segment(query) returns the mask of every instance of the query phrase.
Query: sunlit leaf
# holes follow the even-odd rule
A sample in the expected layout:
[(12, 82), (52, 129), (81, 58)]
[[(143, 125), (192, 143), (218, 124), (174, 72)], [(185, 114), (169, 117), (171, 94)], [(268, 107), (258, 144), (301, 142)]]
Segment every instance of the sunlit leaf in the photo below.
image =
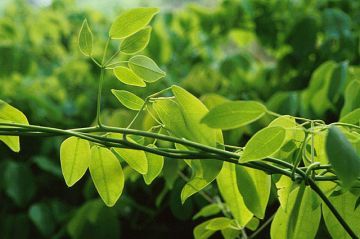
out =
[(277, 152), (281, 147), (286, 137), (286, 130), (281, 127), (268, 127), (259, 131), (249, 140), (245, 146), (245, 149), (243, 155), (240, 160), (244, 162), (259, 160), (263, 159)]
[(120, 46), (120, 50), (122, 53), (129, 54), (134, 54), (144, 49), (148, 44), (150, 39), (151, 31), (151, 27), (145, 27), (145, 28), (139, 31), (131, 36), (127, 38), (122, 42)]
[(220, 205), (216, 204), (209, 204), (202, 208), (198, 213), (193, 216), (193, 220), (198, 219), (200, 217), (206, 217), (210, 216), (215, 215), (221, 212), (221, 210)]
[(132, 93), (124, 90), (118, 90), (112, 89), (111, 91), (114, 95), (126, 108), (137, 111), (141, 109), (144, 103), (144, 100)]
[(70, 187), (76, 183), (85, 173), (89, 166), (91, 154), (89, 142), (85, 140), (75, 137), (70, 137), (64, 141), (61, 145), (60, 150), (60, 158), (62, 173), (64, 177), (66, 184)]
[(97, 146), (93, 146), (91, 149), (91, 158), (89, 168), (92, 179), (97, 190), (100, 196), (106, 205), (110, 207), (114, 205), (119, 198), (122, 192), (124, 185), (124, 176), (122, 168), (119, 161), (112, 152), (108, 149)]
[[(355, 208), (356, 196), (350, 193), (351, 192), (347, 192), (336, 196), (331, 196), (329, 199), (330, 201), (337, 210), (341, 216), (355, 233), (356, 235), (360, 235), (360, 223), (359, 225), (360, 217), (360, 207)], [(325, 204), (322, 204), (323, 215), (326, 226), (332, 238), (341, 239), (351, 239), (350, 235), (347, 233), (343, 227), (338, 221), (333, 214)]]
[(85, 19), (82, 24), (79, 35), (79, 39), (78, 39), (80, 51), (85, 55), (87, 56), (91, 56), (92, 53), (93, 37), (91, 30), (86, 19)]
[(347, 189), (351, 187), (360, 175), (360, 157), (347, 139), (340, 130), (336, 127), (333, 126), (329, 128), (328, 135), (326, 141), (326, 151), (328, 158), (336, 173), (342, 183), (343, 188)]
[[(156, 177), (160, 174), (164, 164), (164, 157), (162, 156), (146, 152), (146, 156), (148, 165), (148, 169), (147, 173), (143, 175), (145, 183), (149, 185)], [(148, 147), (151, 147), (156, 148), (156, 146), (154, 145), (148, 145)]]
[[(27, 119), (25, 115), (20, 111), (12, 106), (1, 100), (0, 101), (0, 123), (17, 123), (24, 124), (28, 125), (29, 124)], [(19, 137), (17, 136), (10, 136), (2, 135), (4, 136), (0, 136), (0, 141), (4, 142), (11, 150), (15, 152), (19, 152), (20, 150), (20, 146)], [(0, 128), (1, 130), (1, 125)]]
[(236, 173), (237, 185), (239, 190), (248, 209), (257, 217), (261, 219), (264, 218), (270, 194), (271, 184), (271, 176), (261, 171), (253, 169), (240, 166), (236, 166)]
[(130, 85), (142, 87), (146, 87), (146, 83), (139, 77), (128, 68), (121, 66), (114, 68), (113, 73), (114, 71), (114, 74), (117, 78), (118, 79), (125, 84)]
[(253, 215), (246, 206), (243, 198), (239, 191), (238, 186), (235, 169), (235, 165), (227, 162), (224, 162), (223, 168), (217, 178), (217, 182), (219, 190), (221, 194), (229, 208), (233, 216), (237, 221), (240, 226), (245, 226), (251, 219)]
[(125, 162), (129, 164), (129, 166), (139, 173), (145, 175), (148, 171), (148, 162), (144, 151), (136, 150), (132, 149), (114, 148), (115, 154), (125, 161)]
[(118, 17), (116, 19), (113, 23), (110, 29), (109, 36), (114, 39), (122, 39), (132, 35), (140, 30), (145, 27), (159, 10), (158, 8), (133, 8), (135, 9), (128, 10), (124, 12)]
[(151, 59), (145, 56), (141, 55), (137, 55), (129, 59), (129, 66), (132, 71), (146, 82), (154, 82), (166, 76), (166, 73), (159, 68), (155, 62)]
[(251, 123), (262, 117), (266, 112), (266, 107), (261, 104), (257, 102), (251, 101), (237, 101), (233, 102), (227, 102), (219, 105), (211, 109), (211, 111), (207, 114), (205, 116), (201, 121), (201, 122), (206, 124), (210, 127), (215, 128), (228, 129), (232, 129), (240, 127)]

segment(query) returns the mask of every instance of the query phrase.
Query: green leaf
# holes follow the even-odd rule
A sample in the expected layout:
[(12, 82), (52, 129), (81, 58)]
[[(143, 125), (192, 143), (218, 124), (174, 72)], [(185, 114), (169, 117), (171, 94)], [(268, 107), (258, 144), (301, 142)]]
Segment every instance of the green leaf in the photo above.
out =
[[(12, 106), (1, 100), (0, 101), (0, 123), (17, 123), (24, 124), (28, 125), (29, 124), (27, 119), (25, 115), (20, 111)], [(15, 152), (19, 152), (20, 150), (20, 144), (19, 137), (17, 136), (0, 136), (0, 141), (4, 142), (11, 150)], [(1, 130), (1, 125), (0, 128)]]
[(91, 154), (89, 141), (85, 140), (75, 137), (70, 137), (64, 141), (61, 145), (60, 150), (60, 158), (62, 173), (64, 177), (66, 184), (70, 187), (74, 185), (85, 173), (89, 166)]
[(237, 101), (233, 102), (227, 102), (217, 106), (210, 110), (210, 112), (200, 121), (212, 128), (231, 129), (237, 128), (251, 123), (257, 120), (263, 116), (266, 112), (266, 107), (259, 103), (254, 101)]
[(129, 59), (129, 63), (128, 63), (131, 70), (145, 81), (151, 83), (156, 81), (166, 76), (166, 73), (159, 68), (155, 62), (151, 59), (143, 55), (137, 55)]
[(251, 219), (253, 215), (246, 206), (244, 202), (243, 196), (239, 192), (235, 169), (235, 165), (225, 161), (223, 167), (217, 178), (217, 182), (219, 190), (221, 194), (229, 208), (233, 216), (237, 221), (240, 226), (244, 227)]
[(230, 227), (233, 221), (231, 219), (224, 217), (217, 217), (219, 218), (215, 218), (211, 219), (209, 223), (206, 227), (206, 229), (210, 230), (214, 230), (215, 231), (225, 229)]
[[(360, 207), (355, 208), (356, 200), (357, 200), (356, 196), (350, 193), (351, 192), (347, 192), (336, 196), (331, 196), (329, 199), (330, 201), (337, 210), (341, 216), (355, 233), (356, 235), (360, 235), (360, 223), (359, 225), (360, 217)], [(323, 216), (326, 226), (332, 238), (341, 239), (349, 239), (351, 238), (338, 221), (333, 214), (325, 204), (322, 204)]]
[(341, 117), (342, 117), (355, 109), (360, 107), (360, 81), (358, 80), (352, 80), (347, 86), (344, 94), (345, 102), (343, 107), (341, 111)]
[(50, 205), (43, 203), (37, 203), (32, 205), (29, 209), (29, 217), (44, 237), (51, 237), (55, 230), (55, 221)]
[(350, 188), (355, 182), (360, 175), (360, 158), (351, 144), (339, 129), (332, 125), (329, 129), (327, 138), (326, 139), (326, 151), (329, 161), (333, 167), (337, 175), (342, 183), (342, 188), (346, 189)]
[(35, 179), (32, 172), (30, 168), (21, 163), (18, 163), (11, 161), (5, 166), (4, 179), (4, 187), (6, 195), (14, 201), (16, 205), (22, 207), (26, 205), (33, 197), (35, 195), (36, 189)]
[(109, 36), (114, 39), (122, 39), (130, 36), (144, 28), (159, 11), (159, 8), (135, 8), (124, 12), (118, 17), (116, 19), (113, 23), (110, 29)]
[(277, 152), (281, 147), (286, 137), (286, 131), (284, 128), (276, 126), (277, 127), (268, 127), (263, 129), (259, 131), (249, 140), (245, 146), (245, 149), (243, 155), (240, 160), (241, 162), (245, 162), (259, 160), (263, 159)]
[[(115, 151), (115, 155), (119, 157), (127, 163), (132, 168), (139, 173), (144, 175), (147, 174), (148, 170), (148, 163), (146, 155), (144, 151), (129, 149), (118, 148), (114, 148), (113, 151), (114, 153)], [(128, 140), (130, 140), (129, 137)]]
[(92, 179), (97, 190), (100, 196), (106, 205), (110, 207), (114, 205), (119, 198), (122, 192), (124, 185), (124, 176), (122, 168), (119, 161), (117, 159), (108, 149), (97, 146), (93, 146), (91, 149), (91, 158), (89, 168)]
[(208, 238), (215, 233), (215, 231), (206, 229), (207, 225), (211, 222), (210, 221), (206, 221), (196, 226), (193, 231), (194, 239), (206, 239)]
[(85, 19), (82, 24), (79, 35), (79, 39), (78, 39), (80, 51), (86, 56), (91, 56), (92, 53), (93, 37), (91, 30), (89, 27), (87, 20)]
[(350, 112), (344, 116), (340, 119), (340, 122), (351, 124), (358, 125), (360, 125), (360, 108), (358, 108)]
[[(147, 173), (143, 175), (145, 183), (148, 185), (160, 174), (164, 164), (164, 157), (162, 156), (146, 152), (146, 156), (148, 165), (148, 169)], [(154, 145), (148, 145), (148, 147), (151, 147), (156, 148), (156, 146)]]
[(224, 217), (217, 217), (219, 218), (214, 218), (204, 222), (194, 228), (194, 233), (193, 231), (194, 237), (196, 239), (206, 239), (208, 238), (217, 231), (235, 227), (234, 222), (234, 221), (228, 218)]
[(298, 187), (291, 192), (288, 204), (288, 210), (285, 212), (283, 208), (279, 207), (271, 226), (271, 238), (276, 239), (290, 239), (305, 238), (310, 239), (315, 238), (320, 222), (321, 216), (321, 207), (315, 207), (314, 200), (316, 200), (316, 194), (308, 187), (301, 185), (301, 187)]
[(146, 87), (146, 83), (133, 72), (128, 68), (121, 66), (120, 66), (113, 69), (114, 74), (117, 78), (118, 79), (125, 84), (130, 85), (142, 87)]
[(209, 204), (204, 207), (197, 213), (193, 216), (193, 220), (197, 219), (201, 217), (207, 217), (218, 214), (222, 211), (221, 210), (220, 205), (216, 204)]
[(142, 107), (145, 102), (141, 98), (130, 92), (123, 90), (118, 90), (112, 89), (111, 91), (118, 100), (127, 108), (133, 110), (139, 111)]
[(145, 27), (145, 28), (139, 31), (131, 36), (127, 38), (121, 43), (120, 47), (120, 51), (123, 53), (131, 55), (131, 54), (135, 54), (144, 49), (148, 44), (150, 39), (151, 31), (152, 27)]
[(276, 184), (277, 192), (280, 205), (285, 212), (287, 212), (288, 204), (289, 200), (289, 196), (290, 194), (298, 185), (293, 182), (290, 178), (284, 175), (282, 176), (281, 176), (279, 181)]
[(240, 192), (248, 209), (257, 217), (261, 219), (264, 218), (270, 194), (271, 184), (271, 176), (261, 171), (249, 168), (245, 168), (241, 166), (235, 166), (236, 171), (237, 185)]

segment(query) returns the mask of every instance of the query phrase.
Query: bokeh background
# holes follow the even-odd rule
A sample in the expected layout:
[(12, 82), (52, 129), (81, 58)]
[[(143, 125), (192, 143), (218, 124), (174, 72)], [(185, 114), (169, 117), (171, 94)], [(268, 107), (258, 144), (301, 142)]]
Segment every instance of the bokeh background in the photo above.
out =
[[(95, 38), (95, 51), (100, 53), (105, 43), (111, 22), (122, 10), (139, 6), (155, 6), (160, 8), (160, 12), (152, 22), (153, 32), (149, 45), (143, 53), (156, 61), (161, 68), (167, 72), (167, 77), (143, 90), (122, 84), (109, 71), (104, 88), (103, 117), (107, 123), (117, 126), (126, 126), (134, 114), (121, 106), (110, 93), (111, 88), (128, 89), (143, 97), (173, 84), (181, 85), (208, 104), (223, 97), (235, 100), (259, 100), (275, 112), (325, 120), (329, 124), (354, 109), (360, 107), (360, 84), (354, 84), (355, 89), (347, 90), (347, 86), (354, 81), (359, 80), (360, 72), (359, 38), (360, 34), (360, 1), (346, 0), (205, 0), (193, 1), (167, 0), (0, 0), (0, 98), (23, 111), (32, 124), (65, 128), (85, 127), (93, 123), (96, 111), (96, 97), (99, 72), (97, 66), (79, 52), (77, 38), (83, 19), (87, 18)], [(59, 159), (59, 147), (63, 137), (53, 138), (21, 138), (22, 149), (19, 154), (11, 153), (4, 144), (0, 144), (0, 238), (192, 238), (193, 227), (200, 223), (201, 219), (192, 220), (192, 216), (207, 202), (200, 196), (194, 196), (182, 206), (180, 202), (180, 191), (185, 182), (176, 172), (183, 170), (183, 164), (173, 160), (166, 160), (162, 175), (150, 186), (145, 186), (143, 179), (129, 168), (125, 168), (126, 180), (125, 191), (114, 208), (106, 208), (99, 198), (88, 174), (72, 188), (67, 188), (61, 174)], [(225, 138), (228, 144), (241, 145), (258, 129), (266, 123), (265, 119), (252, 125), (226, 133)], [(329, 238), (324, 226), (320, 228), (318, 238)], [(137, 122), (136, 128), (146, 129), (146, 119)], [(218, 195), (215, 187), (205, 189), (211, 195)], [(274, 199), (269, 214), (278, 206)], [(111, 47), (114, 52), (118, 46), (115, 42)]]

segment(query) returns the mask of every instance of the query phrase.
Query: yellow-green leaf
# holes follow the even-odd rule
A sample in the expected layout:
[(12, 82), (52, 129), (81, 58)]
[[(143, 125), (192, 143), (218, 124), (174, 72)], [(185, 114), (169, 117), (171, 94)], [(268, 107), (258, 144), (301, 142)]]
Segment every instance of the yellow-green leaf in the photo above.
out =
[(132, 168), (139, 173), (145, 175), (148, 171), (148, 162), (144, 151), (129, 149), (118, 148), (114, 148), (115, 155), (116, 155), (126, 162)]
[(344, 116), (340, 119), (340, 122), (351, 124), (360, 125), (360, 108), (358, 108), (350, 112)]
[(118, 79), (125, 84), (130, 85), (142, 87), (146, 87), (146, 83), (139, 77), (127, 67), (120, 66), (113, 69), (114, 74), (117, 78)]
[(338, 176), (342, 183), (342, 187), (346, 189), (350, 188), (356, 181), (360, 174), (360, 157), (347, 139), (337, 127), (333, 126), (328, 129), (329, 131), (326, 140), (326, 151), (329, 161), (333, 167), (337, 176)]
[[(146, 156), (148, 165), (148, 169), (147, 173), (143, 175), (145, 183), (148, 185), (160, 174), (164, 164), (164, 157), (162, 156), (146, 152)], [(156, 146), (154, 145), (148, 145), (148, 147), (156, 148)]]
[(263, 159), (277, 152), (281, 147), (286, 137), (286, 131), (284, 128), (275, 126), (277, 127), (268, 127), (263, 129), (259, 131), (249, 140), (245, 146), (245, 149), (242, 157), (240, 158), (241, 162), (245, 162), (259, 160)]
[(91, 158), (89, 168), (92, 179), (97, 190), (100, 196), (106, 205), (110, 207), (114, 205), (119, 198), (123, 190), (124, 184), (124, 176), (122, 168), (118, 159), (112, 154), (110, 150), (97, 146), (93, 146), (91, 149)]
[(130, 36), (137, 32), (146, 26), (151, 20), (154, 16), (156, 14), (159, 12), (159, 8), (133, 8), (135, 9), (128, 10), (124, 12), (118, 17), (116, 19), (113, 23), (110, 29), (109, 36), (114, 39), (122, 39)]
[(70, 187), (76, 183), (85, 173), (89, 166), (91, 154), (89, 142), (85, 140), (75, 137), (70, 137), (64, 141), (61, 145), (60, 150), (60, 158), (62, 173), (64, 177), (66, 184)]
[(142, 55), (138, 55), (129, 59), (129, 66), (132, 71), (137, 75), (147, 82), (154, 82), (160, 79), (161, 78), (165, 77), (166, 73), (160, 69), (154, 61), (148, 57)]
[(129, 37), (125, 39), (124, 40), (121, 44), (120, 46), (120, 50), (122, 53), (129, 54), (133, 54), (137, 53), (145, 48), (148, 44), (150, 39), (151, 31), (152, 28), (148, 26)]
[(209, 113), (205, 115), (205, 117), (200, 121), (212, 128), (231, 129), (237, 128), (251, 123), (257, 120), (263, 116), (266, 112), (266, 107), (258, 102), (252, 101), (237, 101), (233, 102), (228, 102), (218, 105), (211, 109)]
[(78, 42), (79, 42), (79, 46), (80, 50), (83, 54), (87, 56), (91, 56), (92, 53), (93, 37), (91, 30), (86, 19), (85, 19), (80, 30)]
[(144, 103), (144, 100), (132, 93), (124, 90), (118, 90), (112, 89), (111, 91), (114, 95), (126, 108), (137, 111), (141, 109)]
[[(0, 101), (0, 123), (17, 123), (24, 124), (28, 125), (29, 124), (27, 119), (25, 115), (20, 111), (14, 107), (1, 100)], [(19, 152), (20, 150), (20, 144), (19, 137), (17, 136), (0, 136), (0, 141), (4, 142), (9, 148), (15, 152)], [(1, 125), (0, 128), (1, 130)]]

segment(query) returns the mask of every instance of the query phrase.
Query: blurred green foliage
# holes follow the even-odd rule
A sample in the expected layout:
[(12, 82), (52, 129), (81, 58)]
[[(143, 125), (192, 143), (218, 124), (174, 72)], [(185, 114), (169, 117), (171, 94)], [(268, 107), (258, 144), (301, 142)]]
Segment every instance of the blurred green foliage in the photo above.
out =
[[(156, 61), (167, 73), (167, 78), (150, 86), (147, 91), (131, 88), (137, 95), (145, 96), (172, 84), (179, 84), (201, 98), (209, 106), (225, 97), (231, 99), (258, 100), (264, 102), (269, 109), (279, 113), (321, 119), (331, 123), (360, 106), (360, 2), (349, 0), (294, 1), (264, 0), (224, 0), (212, 9), (192, 4), (183, 9), (161, 11), (159, 16), (152, 22), (153, 30), (149, 46), (144, 53)], [(61, 175), (59, 160), (59, 147), (61, 139), (44, 140), (25, 138), (20, 156), (10, 153), (4, 145), (0, 145), (0, 226), (1, 238), (120, 238), (163, 238), (170, 234), (191, 238), (194, 224), (190, 219), (206, 202), (198, 194), (181, 206), (180, 191), (185, 182), (174, 172), (184, 168), (183, 162), (166, 159), (161, 178), (148, 188), (129, 167), (124, 169), (127, 182), (124, 194), (113, 209), (106, 208), (98, 198), (93, 185), (88, 179), (71, 189), (66, 188)], [(80, 53), (77, 40), (82, 21), (86, 17), (95, 35), (95, 58), (105, 43), (111, 19), (95, 10), (83, 10), (76, 8), (73, 1), (56, 0), (48, 7), (36, 8), (20, 0), (8, 5), (0, 19), (0, 98), (22, 110), (33, 124), (52, 125), (62, 128), (82, 127), (91, 124), (95, 118), (96, 94), (99, 72), (97, 66)], [(103, 104), (108, 108), (103, 117), (108, 123), (119, 126), (126, 126), (133, 113), (121, 108), (109, 91), (112, 86), (123, 89), (130, 88), (108, 74), (106, 78)], [(227, 143), (238, 145), (260, 128), (262, 122), (225, 134)], [(137, 127), (147, 129), (150, 119), (144, 118)], [(216, 195), (216, 189), (209, 187), (207, 193)], [(327, 233), (324, 229), (319, 232), (326, 237)], [(119, 46), (112, 45), (112, 51)]]

